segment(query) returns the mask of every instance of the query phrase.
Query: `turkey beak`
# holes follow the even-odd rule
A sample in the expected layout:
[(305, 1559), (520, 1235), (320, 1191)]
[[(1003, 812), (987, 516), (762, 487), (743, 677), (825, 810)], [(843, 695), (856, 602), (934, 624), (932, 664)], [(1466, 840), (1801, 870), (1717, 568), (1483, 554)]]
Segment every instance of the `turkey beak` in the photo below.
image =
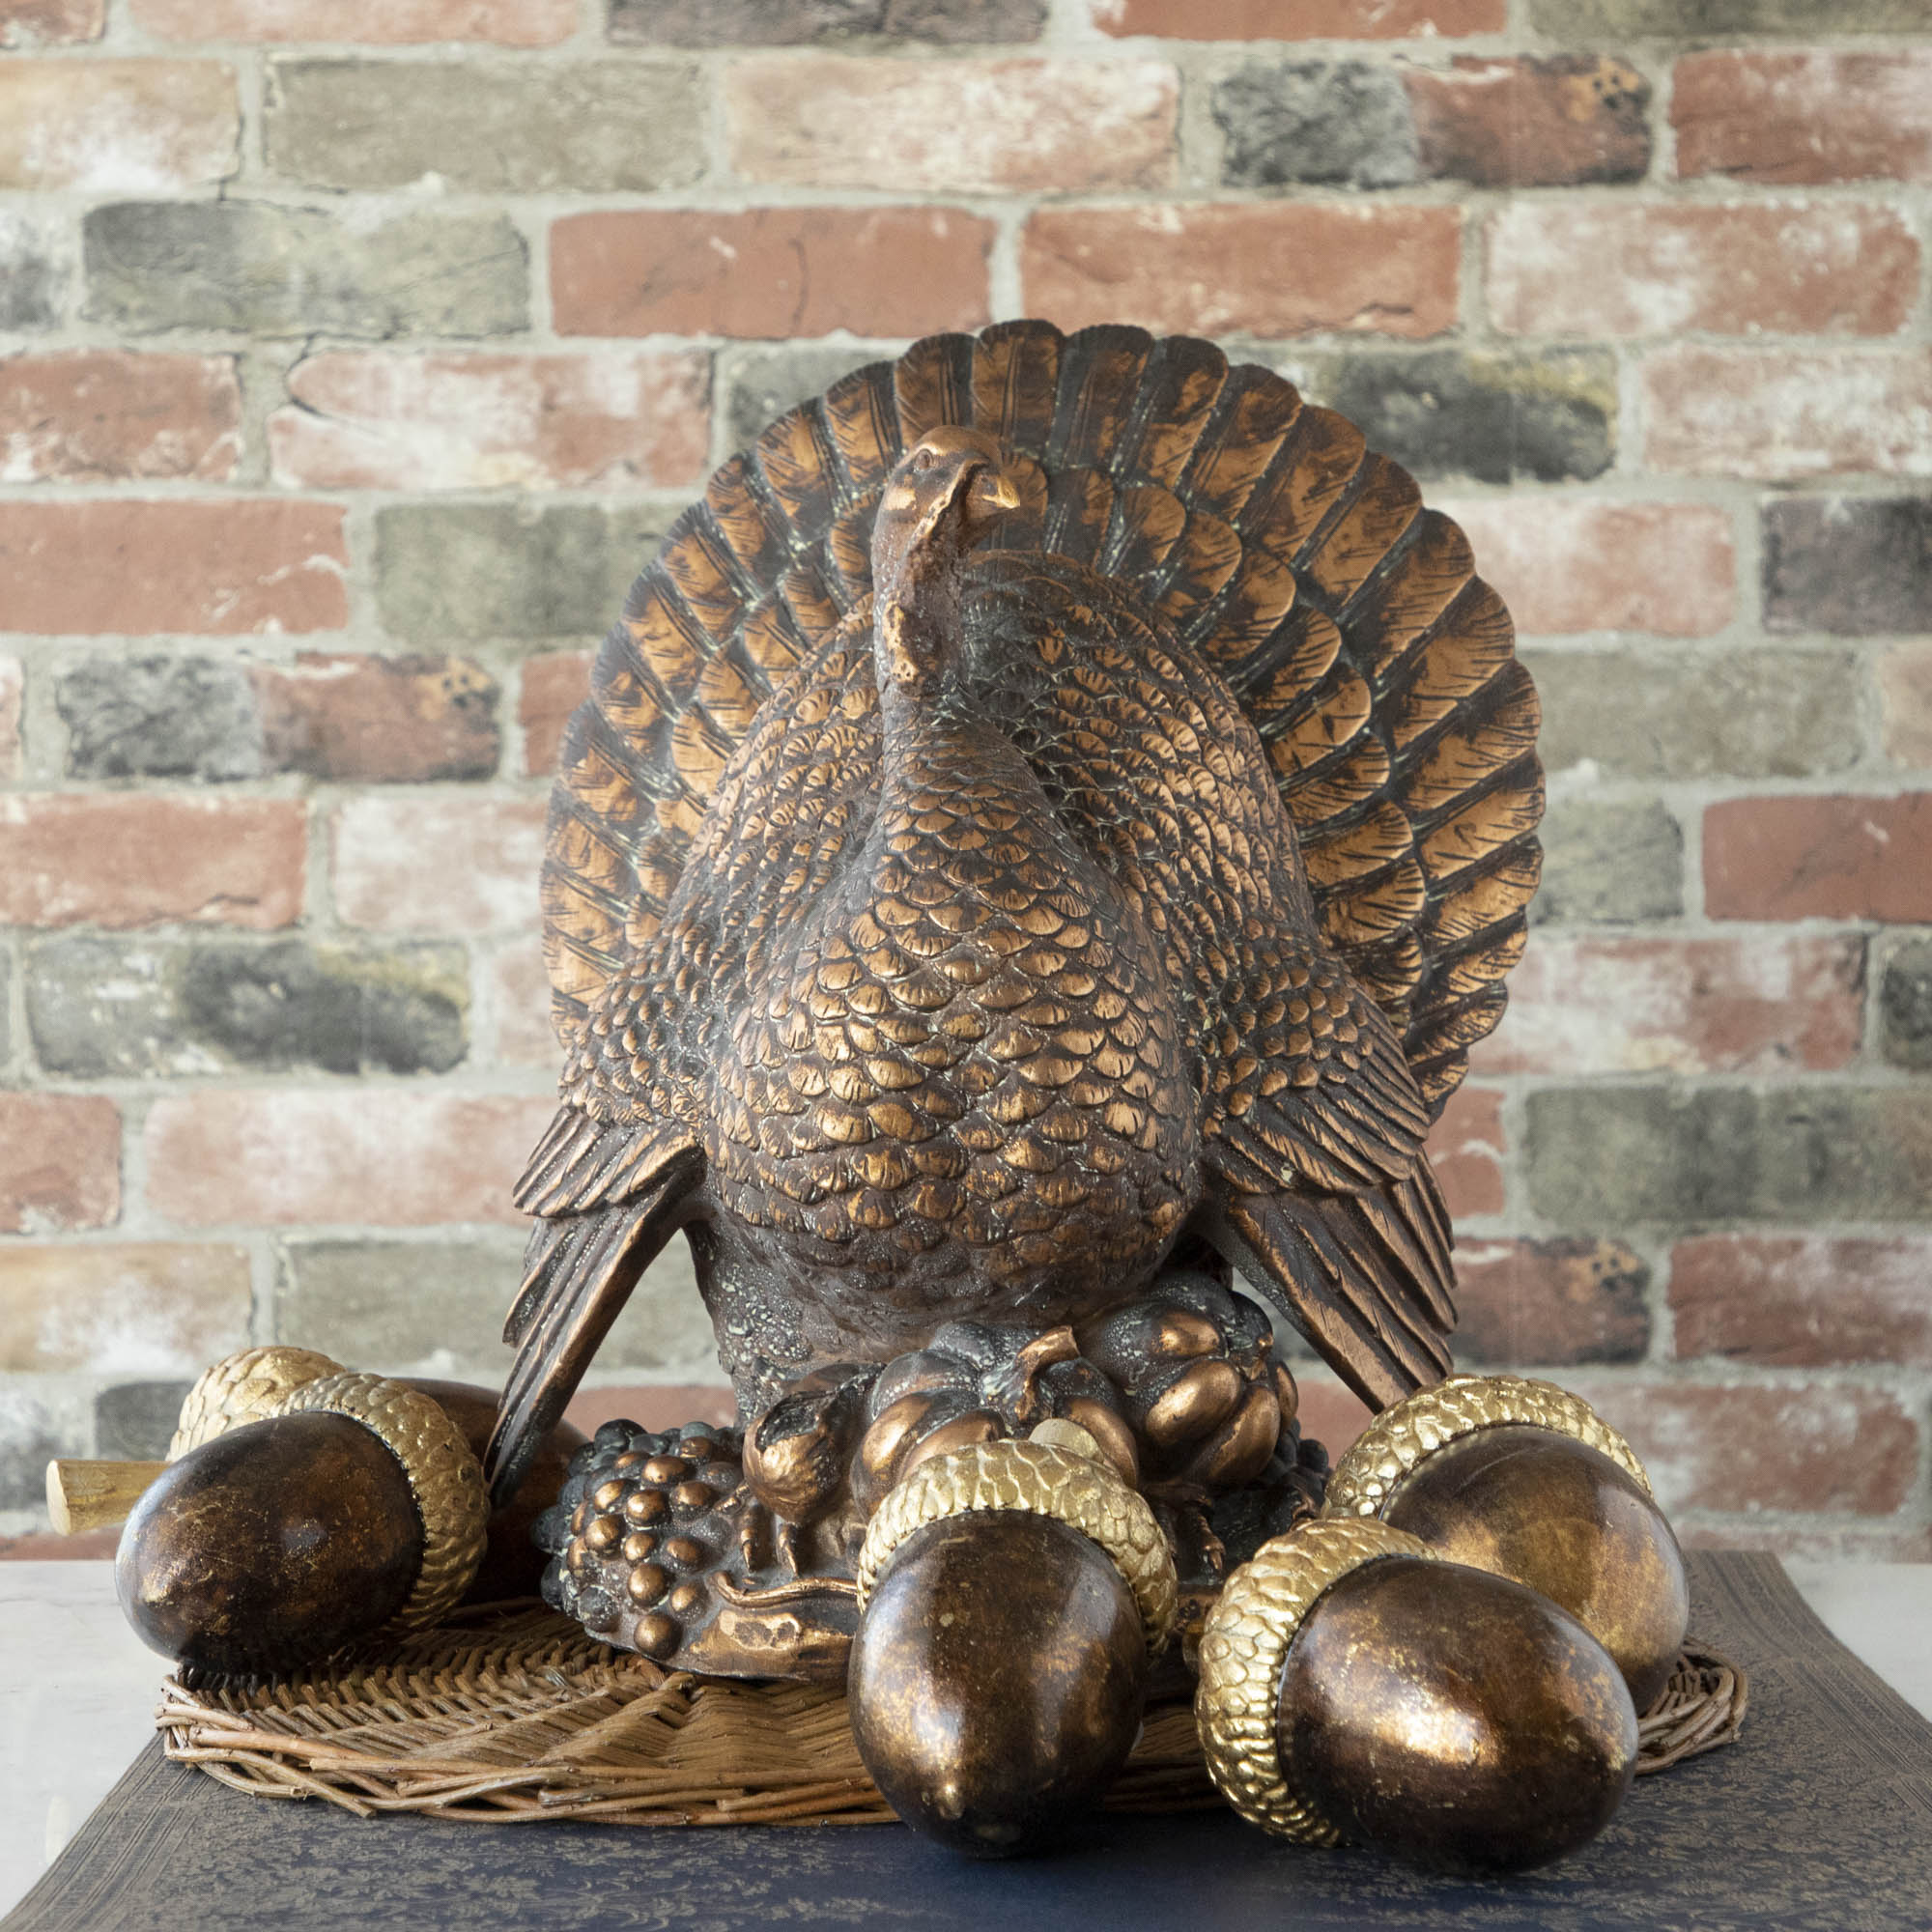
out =
[(1020, 493), (1012, 480), (1003, 469), (987, 467), (976, 469), (966, 493), (965, 503), (967, 523), (975, 528), (987, 525), (1021, 506)]

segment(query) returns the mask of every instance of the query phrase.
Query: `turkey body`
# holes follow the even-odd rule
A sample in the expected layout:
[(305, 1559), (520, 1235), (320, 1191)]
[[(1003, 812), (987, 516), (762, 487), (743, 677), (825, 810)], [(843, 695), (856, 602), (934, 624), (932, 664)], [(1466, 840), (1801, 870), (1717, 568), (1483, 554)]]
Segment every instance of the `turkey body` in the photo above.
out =
[[(1308, 471), (1292, 389), (1182, 338), (1157, 386), (1145, 336), (1021, 324), (931, 344), (857, 376), (769, 436), (760, 480), (741, 459), (646, 578), (600, 664), (603, 695), (578, 720), (554, 810), (546, 916), (567, 1055), (556, 1120), (533, 1155), (518, 1199), (538, 1219), (508, 1337), (518, 1348), (490, 1458), (498, 1494), (514, 1487), (526, 1444), (561, 1407), (643, 1265), (675, 1232), (689, 1236), (724, 1361), (749, 1417), (810, 1371), (903, 1354), (947, 1321), (1077, 1322), (1142, 1294), (1179, 1250), (1240, 1269), (1374, 1402), (1441, 1375), (1453, 1315), (1449, 1224), (1421, 1143), (1470, 1040), (1493, 1024), (1535, 869), (1534, 696), (1508, 653), (1507, 622), (1451, 526), (1427, 519), (1329, 614), (1298, 589), (1286, 530), (1325, 491), (1386, 487), (1375, 469)], [(887, 674), (885, 591), (876, 608), (862, 559), (907, 464), (876, 469), (849, 514), (796, 477), (831, 422), (857, 446), (907, 449), (917, 418), (977, 422), (992, 408), (988, 442), (1023, 480), (1026, 510), (1005, 542), (961, 555), (941, 668), (915, 689)], [(1063, 445), (1100, 433), (1102, 392), (1171, 478), (1127, 489)], [(1212, 457), (1190, 509), (1170, 430), (1118, 399), (1125, 366)], [(650, 666), (689, 652), (696, 612), (723, 643), (693, 698), (668, 704)], [(760, 702), (732, 698), (756, 649), (791, 659)], [(1332, 900), (1313, 887), (1289, 802), (1309, 803)], [(913, 389), (904, 371), (920, 361), (974, 371), (972, 387)], [(778, 529), (816, 531), (817, 562), (781, 569)], [(1375, 617), (1359, 670), (1346, 623), (1353, 601)], [(1335, 511), (1302, 544), (1361, 542)], [(1029, 422), (1026, 382), (1054, 384), (1059, 400)], [(839, 576), (862, 586), (840, 609), (812, 587)], [(675, 776), (712, 759), (708, 792)], [(881, 415), (897, 381), (899, 430)]]

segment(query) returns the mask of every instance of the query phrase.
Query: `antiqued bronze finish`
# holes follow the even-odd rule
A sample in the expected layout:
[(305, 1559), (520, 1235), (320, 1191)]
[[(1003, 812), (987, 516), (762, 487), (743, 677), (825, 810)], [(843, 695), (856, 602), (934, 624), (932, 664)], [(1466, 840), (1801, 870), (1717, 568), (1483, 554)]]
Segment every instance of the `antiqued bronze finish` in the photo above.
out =
[[(539, 1491), (488, 1518), (479, 1456), (495, 1415), (495, 1397), (477, 1386), (440, 1381), (407, 1383), (347, 1373), (313, 1351), (248, 1350), (209, 1369), (185, 1402), (173, 1458), (144, 1489), (123, 1538), (116, 1572), (125, 1608), (144, 1637), (199, 1675), (299, 1669), (349, 1645), (391, 1637), (440, 1619), (459, 1602), (498, 1601), (536, 1589), (543, 1564), (530, 1537)], [(546, 1490), (560, 1484), (582, 1434), (559, 1424), (539, 1447), (535, 1465)], [(388, 1586), (394, 1574), (407, 1574), (400, 1599)]]
[(1688, 1582), (1677, 1540), (1651, 1496), (1606, 1456), (1579, 1441), (1526, 1425), (1502, 1425), (1448, 1444), (1417, 1467), (1383, 1507), (1382, 1520), (1419, 1537), (1445, 1558), (1513, 1578), (1538, 1591), (1571, 1613), (1603, 1644), (1623, 1673), (1638, 1711), (1648, 1710), (1675, 1669), (1689, 1622)]
[(959, 1850), (981, 1857), (1023, 1853), (1051, 1843), (1098, 1802), (1126, 1760), (1140, 1726), (1151, 1665), (1141, 1608), (1118, 1567), (1094, 1541), (1051, 1517), (1009, 1509), (953, 1516), (920, 1524), (900, 1541), (871, 1593), (851, 1650), (847, 1693), (853, 1732), (866, 1767), (894, 1809), (905, 1822)]
[(1280, 1687), (1276, 1742), (1285, 1781), (1346, 1840), (1376, 1845), (1426, 1865), (1468, 1872), (1511, 1871), (1541, 1864), (1577, 1848), (1607, 1825), (1631, 1786), (1638, 1744), (1636, 1714), (1622, 1677), (1605, 1652), (1573, 1618), (1523, 1585), (1462, 1565), (1397, 1556), (1358, 1568), (1332, 1584), (1306, 1618), (1287, 1652)]
[(1241, 1816), (1277, 1835), (1313, 1844), (1334, 1844), (1337, 1826), (1288, 1780), (1276, 1742), (1280, 1688), (1286, 1658), (1304, 1622), (1329, 1587), (1361, 1566), (1396, 1557), (1431, 1562), (1431, 1552), (1416, 1539), (1374, 1520), (1316, 1520), (1270, 1541), (1232, 1576), (1209, 1610), (1199, 1642), (1199, 1679), (1195, 1709), (1207, 1767), (1217, 1788)]
[(1056, 1519), (1096, 1545), (1120, 1571), (1141, 1613), (1148, 1650), (1157, 1652), (1166, 1644), (1176, 1614), (1177, 1577), (1169, 1548), (1146, 1501), (1120, 1480), (1088, 1433), (1067, 1421), (1048, 1421), (1031, 1438), (971, 1445), (919, 1464), (896, 1486), (870, 1520), (856, 1567), (861, 1614), (901, 1545), (919, 1528), (949, 1518), (970, 1515), (1036, 1514)]
[(397, 1632), (433, 1623), (462, 1601), (482, 1561), (490, 1510), (480, 1466), (458, 1427), (433, 1399), (403, 1383), (372, 1375), (345, 1372), (309, 1380), (289, 1391), (279, 1404), (282, 1414), (324, 1413), (341, 1415), (359, 1423), (384, 1444), (403, 1469), (421, 1530), (420, 1557), (414, 1587), (393, 1622)]
[(116, 1588), (125, 1613), (142, 1640), (194, 1671), (247, 1674), (312, 1663), (389, 1624), (410, 1603), (421, 1565), (422, 1534), (409, 1480), (389, 1447), (360, 1422), (335, 1413), (275, 1417), (232, 1428), (180, 1458), (144, 1492), (124, 1529), (116, 1560)]
[(1457, 1376), (1378, 1416), (1343, 1459), (1330, 1480), (1324, 1514), (1371, 1515), (1419, 1537), (1448, 1559), (1509, 1577), (1542, 1593), (1577, 1618), (1616, 1660), (1639, 1710), (1647, 1709), (1670, 1678), (1688, 1627), (1689, 1597), (1681, 1551), (1630, 1445), (1577, 1398), (1548, 1383), (1510, 1377)]
[(546, 948), (566, 1060), (557, 1117), (533, 1154), (518, 1197), (538, 1221), (507, 1336), (517, 1349), (489, 1466), (507, 1494), (652, 1254), (684, 1231), (748, 1428), (750, 1484), (803, 1577), (914, 1462), (1033, 1426), (977, 1389), (978, 1363), (868, 1400), (858, 1445), (838, 1386), (932, 1349), (947, 1324), (1023, 1326), (1111, 1382), (1063, 1396), (1124, 1471), (1131, 1459), (1211, 1567), (1214, 1498), (1262, 1480), (1278, 1453), (1286, 1390), (1257, 1333), (1168, 1292), (1171, 1276), (1244, 1274), (1358, 1392), (1382, 1405), (1443, 1374), (1453, 1315), (1448, 1220), (1422, 1144), (1476, 1041), (1495, 1025), (1537, 872), (1536, 696), (1462, 535), (1345, 421), (1198, 339), (1016, 323), (923, 342), (790, 412), (719, 471), (635, 588), (565, 738), (544, 868)]

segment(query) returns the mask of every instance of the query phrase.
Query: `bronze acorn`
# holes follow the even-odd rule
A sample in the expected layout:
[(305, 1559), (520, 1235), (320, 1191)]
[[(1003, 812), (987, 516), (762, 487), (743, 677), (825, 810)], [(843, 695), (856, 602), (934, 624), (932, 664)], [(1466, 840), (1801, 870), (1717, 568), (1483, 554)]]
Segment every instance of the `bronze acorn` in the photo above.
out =
[[(1016, 323), (924, 342), (790, 412), (718, 474), (638, 583), (565, 739), (544, 874), (547, 951), (566, 1061), (558, 1116), (532, 1157), (519, 1199), (538, 1219), (508, 1337), (517, 1348), (491, 1466), (506, 1494), (651, 1255), (682, 1229), (747, 1417), (814, 1372), (918, 1350), (946, 1321), (1081, 1325), (1148, 1295), (1183, 1251), (1257, 1284), (1355, 1388), (1381, 1405), (1443, 1372), (1452, 1312), (1448, 1224), (1421, 1142), (1500, 1007), (1537, 871), (1536, 697), (1462, 536), (1343, 420), (1201, 340)], [(1264, 1404), (1216, 1372), (1183, 1373), (1158, 1425), (1217, 1482), (1266, 1462)]]

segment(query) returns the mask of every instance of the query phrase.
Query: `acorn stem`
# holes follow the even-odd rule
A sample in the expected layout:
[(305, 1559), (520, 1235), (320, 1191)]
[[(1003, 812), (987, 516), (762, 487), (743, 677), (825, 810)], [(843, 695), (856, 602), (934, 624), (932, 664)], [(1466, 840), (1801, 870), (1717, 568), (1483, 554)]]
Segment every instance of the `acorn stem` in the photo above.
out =
[(46, 1464), (46, 1502), (54, 1531), (63, 1536), (120, 1525), (127, 1520), (142, 1494), (168, 1465), (159, 1461), (114, 1461), (55, 1460)]

